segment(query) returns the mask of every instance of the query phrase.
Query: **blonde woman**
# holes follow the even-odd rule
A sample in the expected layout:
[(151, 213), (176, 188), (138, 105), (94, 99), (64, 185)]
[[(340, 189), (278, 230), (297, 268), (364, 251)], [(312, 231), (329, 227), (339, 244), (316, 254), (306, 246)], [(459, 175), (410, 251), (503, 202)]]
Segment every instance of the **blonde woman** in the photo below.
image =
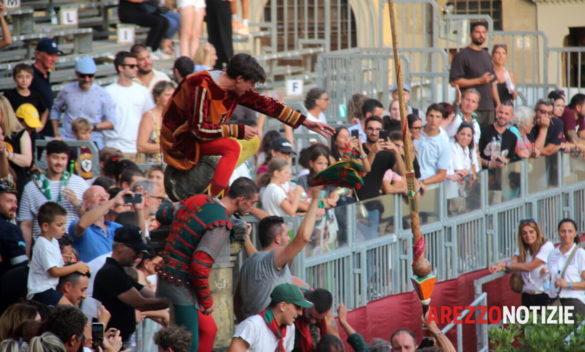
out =
[(137, 149), (138, 153), (144, 153), (144, 162), (151, 164), (161, 164), (162, 162), (160, 146), (159, 142), (160, 130), (162, 122), (162, 114), (165, 107), (171, 99), (175, 88), (175, 84), (169, 81), (160, 81), (153, 88), (152, 94), (156, 106), (152, 109), (143, 114), (140, 124), (137, 139)]
[(4, 134), (4, 141), (8, 149), (7, 156), (10, 165), (15, 172), (17, 179), (16, 179), (18, 194), (21, 194), (25, 184), (29, 181), (29, 173), (32, 162), (32, 142), (29, 134), (16, 116), (9, 101), (4, 96), (0, 96), (0, 125)]
[(178, 0), (177, 5), (180, 16), (180, 31), (179, 36), (180, 56), (194, 57), (199, 45), (201, 30), (206, 7), (205, 0)]
[(528, 307), (533, 306), (542, 306), (547, 305), (549, 298), (546, 292), (546, 277), (541, 273), (541, 269), (545, 268), (549, 260), (549, 255), (554, 250), (554, 245), (544, 237), (538, 223), (533, 219), (525, 219), (520, 222), (517, 239), (518, 249), (510, 261), (505, 262), (501, 262), (489, 268), (490, 272), (511, 271), (520, 272), (523, 280), (522, 297), (521, 304)]
[(193, 60), (195, 63), (194, 73), (195, 72), (206, 70), (212, 70), (216, 63), (217, 59), (217, 53), (215, 47), (210, 43), (205, 43), (200, 45), (194, 55)]

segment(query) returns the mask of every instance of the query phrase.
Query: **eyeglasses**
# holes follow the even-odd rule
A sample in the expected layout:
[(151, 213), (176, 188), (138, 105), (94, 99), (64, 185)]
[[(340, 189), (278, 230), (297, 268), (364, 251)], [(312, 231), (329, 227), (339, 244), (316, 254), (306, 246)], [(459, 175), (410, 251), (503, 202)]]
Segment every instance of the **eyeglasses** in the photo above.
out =
[(78, 73), (79, 77), (82, 78), (92, 78), (96, 75), (92, 74), (84, 74)]
[(522, 226), (527, 224), (536, 223), (535, 219), (531, 218), (526, 218), (528, 219), (524, 219), (520, 220), (520, 225)]
[(382, 131), (382, 128), (377, 128), (369, 127), (367, 128), (366, 129), (366, 130), (371, 131)]
[(129, 67), (131, 69), (135, 69), (139, 66), (136, 64), (122, 64), (122, 66)]
[(552, 115), (552, 111), (542, 110), (544, 109), (538, 109), (538, 112), (542, 113), (540, 114), (548, 115)]

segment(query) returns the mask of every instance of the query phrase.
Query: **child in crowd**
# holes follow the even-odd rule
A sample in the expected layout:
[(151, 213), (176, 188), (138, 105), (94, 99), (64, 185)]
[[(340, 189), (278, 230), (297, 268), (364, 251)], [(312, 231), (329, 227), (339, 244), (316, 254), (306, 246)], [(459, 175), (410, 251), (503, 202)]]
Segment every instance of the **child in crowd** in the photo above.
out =
[(105, 176), (110, 177), (113, 175), (108, 175), (105, 171), (105, 165), (109, 160), (113, 158), (117, 158), (117, 160), (121, 160), (123, 158), (123, 154), (119, 149), (110, 147), (106, 147), (102, 149), (101, 149), (99, 153), (100, 173)]
[(36, 136), (38, 130), (39, 132), (42, 128), (42, 124), (39, 113), (35, 106), (29, 103), (22, 104), (16, 109), (15, 114), (18, 119), (22, 125), (32, 137), (32, 139), (37, 139)]
[(271, 215), (282, 216), (294, 216), (298, 210), (303, 192), (303, 188), (298, 185), (286, 192), (282, 185), (287, 183), (291, 177), (291, 168), (288, 161), (280, 158), (273, 158), (268, 165), (268, 172), (262, 176), (260, 182), (261, 186), (267, 186), (261, 197), (263, 209)]
[[(89, 147), (79, 147), (77, 154), (73, 159), (76, 161), (75, 170), (78, 175), (87, 180), (93, 178), (93, 155)], [(74, 120), (71, 125), (72, 131), (77, 141), (91, 141), (92, 124), (86, 119), (81, 117)]]
[(67, 212), (62, 206), (54, 202), (46, 202), (39, 210), (37, 217), (41, 232), (34, 245), (27, 285), (28, 289), (27, 299), (37, 301), (47, 305), (54, 306), (58, 304), (74, 305), (69, 300), (56, 290), (59, 281), (59, 277), (63, 277), (72, 273), (78, 271), (84, 274), (88, 272), (89, 268), (86, 263), (80, 262), (64, 267), (64, 261), (60, 249), (58, 240), (64, 236), (65, 232), (66, 218)]
[(162, 197), (167, 198), (164, 185), (164, 173), (162, 165), (154, 165), (146, 172), (147, 179), (153, 181), (155, 184), (155, 188), (153, 194), (154, 197)]
[(41, 97), (38, 93), (29, 89), (33, 79), (33, 67), (27, 64), (21, 63), (14, 66), (13, 71), (13, 79), (16, 85), (16, 88), (6, 91), (4, 95), (9, 101), (15, 111), (23, 104), (29, 103), (33, 105), (39, 113), (41, 126), (37, 131), (42, 130), (46, 123), (48, 118), (49, 111), (46, 106), (45, 106)]

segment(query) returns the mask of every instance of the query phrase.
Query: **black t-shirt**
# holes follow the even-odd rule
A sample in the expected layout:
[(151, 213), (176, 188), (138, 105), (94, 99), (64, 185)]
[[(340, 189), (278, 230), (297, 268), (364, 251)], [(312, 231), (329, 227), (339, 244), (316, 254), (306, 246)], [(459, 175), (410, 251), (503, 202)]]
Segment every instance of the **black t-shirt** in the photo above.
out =
[(11, 223), (2, 215), (0, 215), (0, 255), (2, 260), (0, 263), (0, 276), (12, 268), (28, 262), (28, 258), (26, 257), (25, 244), (22, 233), (19, 227)]
[[(30, 179), (30, 167), (22, 167), (16, 164), (9, 160), (10, 167), (14, 170), (16, 177), (16, 183), (18, 194), (18, 198), (20, 199), (23, 191), (26, 184)], [(21, 145), (21, 139), (23, 138), (23, 134), (26, 132), (24, 128), (18, 132), (14, 133), (10, 136), (5, 136), (5, 142), (9, 143), (13, 147), (13, 152), (19, 154), (22, 152)]]
[[(50, 110), (52, 108), (54, 97), (50, 81), (50, 73), (47, 73), (47, 79), (33, 64), (33, 79), (31, 85), (29, 89), (39, 94), (42, 101), (45, 107)], [(53, 130), (52, 125), (49, 121), (45, 126), (41, 132), (42, 136), (54, 137), (54, 133)]]
[(503, 156), (512, 161), (519, 159), (515, 153), (517, 138), (515, 134), (507, 129), (501, 134), (494, 128), (493, 124), (486, 126), (482, 127), (481, 131), (481, 135), (479, 143), (480, 153), (480, 157), (486, 160), (490, 160), (492, 155)]
[(123, 267), (118, 262), (112, 258), (107, 258), (105, 264), (96, 274), (94, 285), (93, 297), (101, 302), (112, 315), (107, 328), (113, 327), (119, 329), (123, 341), (127, 341), (134, 331), (136, 326), (135, 313), (135, 309), (118, 299), (119, 295), (135, 287), (139, 292), (143, 287), (126, 274)]
[(23, 96), (18, 93), (16, 89), (12, 89), (4, 92), (4, 95), (9, 101), (15, 113), (19, 106), (23, 104), (28, 103), (32, 104), (36, 108), (40, 116), (47, 108), (42, 99), (40, 95), (35, 91), (31, 90), (31, 94), (28, 96)]
[[(553, 117), (549, 126), (547, 130), (547, 133), (545, 141), (545, 146), (548, 144), (560, 145), (563, 139), (564, 135), (564, 124), (562, 120), (558, 118)], [(540, 128), (539, 126), (535, 125), (532, 129), (530, 133), (528, 134), (528, 138), (531, 142), (535, 142), (538, 136)]]
[[(453, 59), (451, 66), (449, 80), (451, 82), (462, 78), (469, 79), (477, 78), (482, 76), (487, 72), (494, 74), (494, 80), (496, 79), (490, 54), (485, 50), (476, 50), (466, 47), (458, 52)], [(492, 88), (491, 83), (475, 86), (467, 88), (474, 88), (478, 90), (481, 96), (478, 108), (478, 110), (487, 110), (491, 111), (495, 109), (492, 93)]]

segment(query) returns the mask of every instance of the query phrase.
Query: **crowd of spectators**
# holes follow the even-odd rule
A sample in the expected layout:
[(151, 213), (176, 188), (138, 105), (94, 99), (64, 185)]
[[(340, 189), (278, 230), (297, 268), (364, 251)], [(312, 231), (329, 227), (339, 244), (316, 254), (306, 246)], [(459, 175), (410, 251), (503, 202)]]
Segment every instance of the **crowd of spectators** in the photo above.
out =
[[(67, 85), (53, 98), (49, 72), (54, 68), (59, 49), (52, 39), (42, 39), (36, 48), (34, 65), (18, 64), (13, 68), (14, 87), (0, 97), (0, 298), (4, 314), (0, 317), (0, 349), (24, 342), (31, 346), (60, 345), (54, 350), (75, 351), (83, 348), (117, 351), (124, 347), (140, 351), (169, 351), (208, 350), (219, 328), (209, 316), (214, 306), (199, 306), (198, 335), (170, 325), (169, 299), (157, 296), (157, 268), (163, 258), (146, 244), (150, 233), (161, 226), (160, 209), (169, 204), (165, 191), (164, 168), (159, 139), (163, 113), (178, 84), (193, 71), (216, 67), (232, 55), (231, 45), (198, 45), (198, 32), (181, 24), (181, 53), (200, 56), (196, 63), (184, 56), (176, 60), (172, 77), (155, 69), (152, 59), (173, 29), (160, 9), (150, 12), (147, 2), (120, 1), (120, 20), (152, 26), (145, 45), (137, 44), (117, 54), (113, 62), (118, 80), (104, 89), (94, 82), (97, 66), (91, 57), (78, 58), (75, 67), (76, 82)], [(311, 287), (292, 275), (288, 264), (304, 249), (316, 254), (327, 250), (327, 243), (348, 241), (340, 205), (371, 199), (383, 194), (406, 194), (405, 148), (396, 88), (388, 104), (356, 93), (347, 104), (349, 120), (328, 140), (305, 129), (306, 139), (290, 129), (262, 131), (263, 118), (238, 107), (232, 120), (260, 128), (261, 150), (239, 167), (231, 178), (253, 180), (259, 189), (258, 203), (245, 209), (259, 218), (257, 249), (249, 231), (243, 239), (247, 255), (235, 284), (234, 316), (238, 324), (229, 351), (252, 350), (343, 351), (332, 310), (333, 295), (325, 289)], [(514, 106), (517, 93), (513, 73), (505, 68), (506, 46), (496, 44), (491, 55), (482, 48), (487, 34), (485, 24), (472, 24), (471, 45), (455, 55), (450, 76), (451, 85), (458, 91), (456, 102), (436, 102), (425, 108), (410, 106), (410, 87), (404, 87), (417, 191), (423, 194), (429, 185), (445, 182), (450, 214), (460, 214), (470, 205), (462, 191), (473, 191), (479, 170), (488, 168), (495, 179), (503, 177), (496, 171), (519, 159), (553, 155), (559, 151), (585, 151), (585, 93), (567, 97), (561, 89), (553, 91), (530, 108)], [(563, 304), (584, 304), (585, 252), (572, 250), (577, 228), (573, 220), (563, 220), (559, 225), (562, 246), (553, 250), (536, 225), (530, 232), (520, 224), (518, 254), (508, 263), (500, 263), (491, 270), (507, 269), (525, 272), (524, 305), (544, 303), (541, 277), (562, 270), (563, 256), (576, 255), (565, 277), (554, 277), (552, 287), (560, 288)], [(388, 341), (376, 339), (368, 345), (347, 321), (347, 310), (342, 306), (338, 309), (339, 325), (356, 351), (414, 350), (417, 344), (414, 334), (405, 328), (395, 332)], [(182, 15), (199, 24), (202, 11), (207, 11), (210, 40), (224, 37), (231, 14), (228, 2), (208, 2), (187, 0), (178, 3)], [(311, 187), (316, 175), (336, 162), (350, 160), (359, 164), (365, 185), (357, 191), (337, 186)], [(328, 93), (319, 87), (309, 90), (304, 103), (307, 119), (327, 123)], [(449, 352), (453, 348), (435, 325), (428, 325), (438, 345)], [(288, 216), (303, 215), (303, 223), (291, 237)], [(358, 235), (368, 240), (376, 230), (360, 227)], [(369, 217), (381, 217), (380, 209), (369, 207)], [(70, 141), (87, 141), (84, 147), (70, 147)], [(246, 19), (238, 25), (238, 31), (247, 32)], [(93, 165), (95, 149), (99, 151), (99, 165)], [(50, 140), (44, 148), (35, 144), (42, 139)]]

